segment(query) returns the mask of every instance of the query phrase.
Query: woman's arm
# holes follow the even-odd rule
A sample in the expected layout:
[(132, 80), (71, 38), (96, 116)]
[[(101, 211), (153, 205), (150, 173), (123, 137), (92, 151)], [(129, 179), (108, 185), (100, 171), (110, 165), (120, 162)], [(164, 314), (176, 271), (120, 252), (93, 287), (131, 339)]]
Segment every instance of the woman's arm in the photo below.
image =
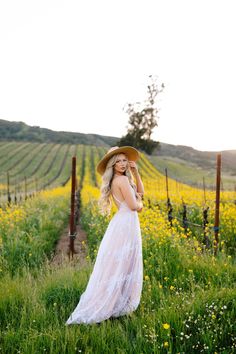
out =
[(137, 193), (141, 195), (142, 198), (144, 194), (144, 188), (143, 183), (141, 179), (141, 177), (138, 171), (138, 168), (135, 162), (133, 161), (129, 161), (131, 170), (135, 178), (136, 182), (137, 189)]
[(131, 210), (138, 211), (140, 208), (140, 206), (135, 197), (129, 182), (129, 180), (127, 176), (120, 176), (120, 177), (116, 179), (119, 187), (124, 199), (128, 206)]

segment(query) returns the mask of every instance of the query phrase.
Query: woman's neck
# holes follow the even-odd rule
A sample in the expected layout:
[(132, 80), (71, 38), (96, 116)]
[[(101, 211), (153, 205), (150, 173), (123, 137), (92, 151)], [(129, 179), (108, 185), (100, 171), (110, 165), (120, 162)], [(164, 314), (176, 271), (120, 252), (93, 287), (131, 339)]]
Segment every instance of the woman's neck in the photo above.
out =
[(124, 173), (118, 174), (115, 173), (113, 176), (113, 178), (124, 175)]

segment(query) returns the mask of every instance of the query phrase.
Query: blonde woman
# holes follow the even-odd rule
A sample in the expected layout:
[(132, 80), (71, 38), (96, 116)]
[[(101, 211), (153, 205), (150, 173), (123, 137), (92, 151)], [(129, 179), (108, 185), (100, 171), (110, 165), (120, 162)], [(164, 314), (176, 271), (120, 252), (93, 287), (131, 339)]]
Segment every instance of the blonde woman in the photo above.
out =
[(97, 171), (102, 175), (101, 196), (99, 200), (99, 205), (103, 214), (109, 214), (113, 200), (118, 209), (108, 226), (99, 247), (95, 263), (86, 290), (82, 295), (78, 304), (66, 322), (66, 325), (83, 323), (88, 324), (101, 322), (109, 318), (113, 318), (126, 315), (136, 310), (140, 302), (143, 282), (143, 272), (142, 241), (139, 220), (137, 212), (141, 212), (143, 207), (142, 203), (142, 199), (144, 192), (144, 187), (136, 163), (139, 157), (139, 152), (134, 148), (130, 146), (112, 147), (99, 162), (97, 166)]

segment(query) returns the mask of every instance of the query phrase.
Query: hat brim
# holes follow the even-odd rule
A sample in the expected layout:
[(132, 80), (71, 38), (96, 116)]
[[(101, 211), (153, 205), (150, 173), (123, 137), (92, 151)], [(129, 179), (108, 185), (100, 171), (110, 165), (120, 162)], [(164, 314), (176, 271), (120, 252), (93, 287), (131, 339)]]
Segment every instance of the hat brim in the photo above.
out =
[(140, 155), (139, 154), (138, 150), (130, 146), (122, 146), (122, 147), (115, 149), (109, 152), (98, 162), (97, 167), (97, 172), (101, 175), (105, 172), (106, 166), (108, 161), (112, 156), (117, 154), (124, 153), (127, 157), (129, 160), (136, 161), (138, 160)]

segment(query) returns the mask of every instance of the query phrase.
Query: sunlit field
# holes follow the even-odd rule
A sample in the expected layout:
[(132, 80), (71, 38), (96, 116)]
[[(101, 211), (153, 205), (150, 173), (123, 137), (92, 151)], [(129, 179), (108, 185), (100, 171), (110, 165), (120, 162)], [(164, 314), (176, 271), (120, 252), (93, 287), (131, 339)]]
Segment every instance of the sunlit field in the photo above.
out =
[[(214, 231), (215, 191), (205, 191), (168, 179), (169, 199), (172, 205), (172, 226), (168, 220), (166, 178), (155, 169), (146, 156), (142, 154), (138, 167), (143, 179), (145, 191), (143, 212), (139, 213), (142, 235), (144, 274), (141, 302), (137, 310), (130, 315), (111, 320), (107, 320), (99, 324), (65, 326), (65, 322), (85, 289), (98, 251), (99, 245), (109, 222), (116, 210), (114, 205), (110, 217), (100, 215), (97, 203), (101, 179), (94, 169), (106, 149), (90, 146), (66, 148), (77, 152), (77, 186), (81, 188), (81, 212), (80, 221), (87, 234), (87, 249), (86, 264), (82, 267), (67, 260), (61, 264), (56, 266), (51, 263), (57, 241), (69, 220), (70, 194), (70, 185), (69, 174), (64, 172), (63, 165), (68, 172), (70, 156), (58, 165), (53, 163), (53, 153), (47, 163), (47, 168), (41, 163), (44, 175), (50, 165), (54, 170), (53, 174), (48, 169), (48, 184), (47, 189), (35, 192), (33, 181), (36, 176), (32, 174), (31, 179), (34, 196), (8, 206), (4, 198), (0, 210), (0, 353), (156, 353), (234, 353), (236, 349), (236, 289), (235, 285), (236, 273), (235, 259), (236, 239), (236, 216), (235, 191), (221, 193), (219, 245), (216, 244)], [(203, 210), (208, 207), (208, 223), (204, 231), (203, 227)], [(187, 226), (183, 224), (183, 205), (187, 208)], [(18, 164), (18, 181), (22, 178), (20, 164)], [(6, 190), (3, 176), (0, 188)], [(203, 241), (206, 236), (209, 242), (207, 248)], [(22, 181), (20, 192), (24, 197)], [(40, 167), (35, 173), (40, 177)], [(42, 178), (42, 187), (47, 182)]]

